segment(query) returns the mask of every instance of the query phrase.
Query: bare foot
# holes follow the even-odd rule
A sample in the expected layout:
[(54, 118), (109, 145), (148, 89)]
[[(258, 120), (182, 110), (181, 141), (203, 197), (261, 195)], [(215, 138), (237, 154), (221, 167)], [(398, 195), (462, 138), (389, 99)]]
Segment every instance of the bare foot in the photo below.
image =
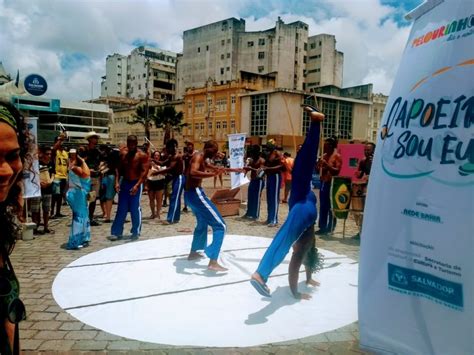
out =
[(156, 216), (153, 214), (151, 215), (150, 215), (149, 219), (155, 219)]
[(218, 264), (219, 263), (215, 260), (211, 260), (209, 263), (208, 268), (208, 270), (215, 271), (228, 271), (228, 269)]
[(190, 254), (189, 254), (187, 259), (190, 260), (195, 260), (199, 259), (204, 258), (204, 255), (201, 253), (195, 251), (191, 251)]
[(316, 286), (320, 286), (320, 283), (318, 281), (311, 279), (306, 281), (306, 285), (316, 287)]

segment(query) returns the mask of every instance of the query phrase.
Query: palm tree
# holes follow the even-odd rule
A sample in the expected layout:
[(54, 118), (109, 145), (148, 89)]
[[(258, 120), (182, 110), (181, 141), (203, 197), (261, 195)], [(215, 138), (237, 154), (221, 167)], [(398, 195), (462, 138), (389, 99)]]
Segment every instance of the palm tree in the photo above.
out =
[(156, 114), (153, 116), (156, 127), (164, 130), (164, 140), (163, 144), (166, 145), (167, 141), (172, 138), (174, 131), (181, 132), (182, 128), (187, 126), (187, 123), (182, 123), (183, 117), (183, 111), (176, 112), (175, 106), (169, 105), (157, 107)]
[(146, 105), (142, 105), (137, 107), (134, 115), (132, 121), (128, 121), (128, 124), (140, 124), (144, 126), (145, 131), (145, 135), (148, 140), (150, 140), (150, 130), (152, 126), (153, 121), (156, 114), (156, 107), (152, 106), (148, 106), (148, 115), (147, 113), (147, 109)]

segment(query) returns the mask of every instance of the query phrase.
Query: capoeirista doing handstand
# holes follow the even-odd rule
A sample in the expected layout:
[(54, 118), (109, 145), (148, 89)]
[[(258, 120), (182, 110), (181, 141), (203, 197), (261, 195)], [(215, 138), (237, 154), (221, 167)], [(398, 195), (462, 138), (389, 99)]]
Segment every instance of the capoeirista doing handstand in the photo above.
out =
[[(311, 188), (311, 181), (313, 169), (316, 161), (319, 143), (320, 131), (320, 126), (325, 116), (312, 106), (303, 106), (311, 119), (311, 125), (302, 147), (295, 159), (293, 170), (291, 193), (289, 201), (289, 213), (285, 222), (278, 231), (263, 257), (255, 273), (252, 274), (250, 282), (255, 289), (263, 296), (270, 297), (270, 291), (266, 283), (273, 270), (283, 261), (292, 245), (293, 251), (289, 266), (289, 283), (292, 294), (298, 299), (308, 299), (312, 297), (308, 294), (300, 293), (297, 289), (299, 270), (309, 250), (313, 255), (313, 260), (318, 264), (318, 257), (314, 258), (314, 224), (317, 216), (316, 197)], [(318, 286), (318, 282), (312, 279), (312, 271), (315, 267), (305, 262), (307, 285)]]

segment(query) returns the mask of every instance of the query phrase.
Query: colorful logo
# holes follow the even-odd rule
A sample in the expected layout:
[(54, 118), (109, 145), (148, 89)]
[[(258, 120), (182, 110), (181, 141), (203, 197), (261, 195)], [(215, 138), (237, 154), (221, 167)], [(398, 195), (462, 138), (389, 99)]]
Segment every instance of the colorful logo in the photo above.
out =
[[(469, 17), (451, 21), (451, 22), (436, 29), (428, 32), (423, 35), (416, 38), (412, 41), (412, 47), (417, 47), (425, 44), (437, 39), (439, 39), (448, 35), (458, 33), (469, 29), (470, 31), (461, 35), (464, 36), (474, 33), (474, 14)], [(448, 37), (448, 40), (457, 38), (452, 37)]]
[[(385, 115), (380, 134), (383, 141), (382, 168), (385, 173), (392, 177), (400, 179), (410, 179), (424, 177), (428, 177), (438, 182), (453, 186), (460, 186), (473, 185), (474, 165), (474, 133), (469, 136), (466, 132), (473, 132), (474, 120), (474, 98), (470, 87), (468, 92), (459, 92), (459, 88), (454, 85), (453, 92), (436, 96), (432, 95), (431, 87), (443, 87), (447, 85), (443, 80), (448, 72), (454, 74), (454, 70), (464, 70), (462, 75), (472, 75), (471, 67), (474, 63), (474, 59), (470, 59), (455, 65), (442, 68), (416, 82), (409, 92), (406, 97), (397, 97), (386, 111), (389, 115)], [(443, 178), (436, 171), (451, 167), (455, 168), (456, 175), (443, 173)]]

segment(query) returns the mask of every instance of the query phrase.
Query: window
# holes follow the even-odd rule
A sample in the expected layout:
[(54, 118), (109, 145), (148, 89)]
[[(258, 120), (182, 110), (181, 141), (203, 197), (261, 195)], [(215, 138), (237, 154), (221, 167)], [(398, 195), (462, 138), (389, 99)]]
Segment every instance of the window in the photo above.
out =
[(310, 43), (310, 49), (315, 49), (316, 47), (316, 43)]
[(226, 112), (227, 110), (227, 98), (225, 97), (221, 98), (217, 98), (216, 101), (216, 112)]
[(230, 71), (230, 67), (226, 67), (226, 71)]
[(304, 56), (303, 59), (303, 63), (307, 63), (307, 56)]
[(200, 130), (203, 131), (204, 129), (204, 122), (201, 122), (200, 125)]
[(222, 123), (222, 127), (225, 131), (227, 128), (227, 121), (223, 121)]
[(199, 123), (195, 123), (195, 129), (196, 131), (199, 130)]
[(236, 97), (237, 96), (233, 95), (231, 97), (231, 113), (235, 113), (235, 111)]
[(231, 39), (227, 39), (227, 43), (230, 44), (231, 43)]
[(307, 71), (308, 75), (310, 73), (315, 73), (320, 72), (320, 68), (315, 68), (317, 69), (312, 69)]
[(209, 46), (207, 44), (206, 46), (206, 51), (210, 50), (209, 49)]
[(188, 110), (188, 115), (191, 116), (192, 114), (192, 103), (189, 99), (187, 102)]
[(251, 131), (250, 135), (255, 136), (262, 136), (267, 134), (267, 111), (268, 99), (267, 95), (252, 95), (251, 98), (251, 114), (250, 131)]
[(198, 47), (197, 52), (200, 53), (200, 47)]
[[(310, 122), (310, 118), (307, 112), (303, 110), (302, 128), (302, 132), (303, 136), (307, 136), (306, 135), (309, 130)], [(315, 100), (313, 96), (306, 96), (304, 100), (304, 104), (312, 105), (315, 106)]]
[(213, 123), (212, 120), (209, 120), (208, 123), (208, 128), (209, 132), (212, 132), (213, 127)]
[(227, 58), (230, 58), (231, 56), (231, 54), (229, 53), (227, 53)]
[(200, 100), (202, 101), (196, 101), (195, 104), (194, 112), (197, 114), (204, 113), (204, 101)]
[(225, 40), (223, 40), (225, 39), (221, 40), (221, 45), (224, 46), (225, 44)]
[(253, 47), (254, 46), (254, 42), (252, 41), (248, 41), (247, 45), (248, 43), (248, 47)]
[(321, 54), (317, 54), (319, 55), (310, 56), (309, 59), (312, 59), (310, 60), (315, 59), (321, 58)]
[(216, 123), (216, 130), (220, 130), (221, 128), (221, 123), (222, 122), (218, 121)]
[(220, 68), (220, 73), (221, 75), (224, 74), (224, 68)]
[(339, 107), (339, 120), (338, 125), (339, 137), (343, 139), (352, 139), (352, 103), (348, 102), (340, 102)]
[(145, 78), (146, 77), (146, 73), (143, 73), (143, 78)]
[(258, 69), (259, 74), (260, 73), (264, 72), (264, 66), (259, 66)]
[(307, 51), (307, 43), (304, 43), (304, 51)]
[(266, 39), (262, 38), (258, 40), (258, 45), (265, 45), (265, 40)]
[(322, 106), (322, 112), (324, 112), (326, 117), (325, 118), (323, 128), (323, 136), (328, 137), (333, 136), (337, 134), (336, 129), (336, 104), (337, 104), (336, 100), (330, 99), (323, 99)]
[(320, 40), (319, 42), (319, 46), (322, 46), (322, 42)]
[(258, 59), (264, 59), (265, 57), (265, 52), (258, 52)]
[(235, 120), (231, 120), (230, 123), (230, 127), (231, 129), (235, 129)]
[(221, 54), (221, 59), (222, 61), (225, 57), (224, 54)]
[(376, 109), (374, 109), (374, 120), (376, 121), (378, 117), (378, 110)]

